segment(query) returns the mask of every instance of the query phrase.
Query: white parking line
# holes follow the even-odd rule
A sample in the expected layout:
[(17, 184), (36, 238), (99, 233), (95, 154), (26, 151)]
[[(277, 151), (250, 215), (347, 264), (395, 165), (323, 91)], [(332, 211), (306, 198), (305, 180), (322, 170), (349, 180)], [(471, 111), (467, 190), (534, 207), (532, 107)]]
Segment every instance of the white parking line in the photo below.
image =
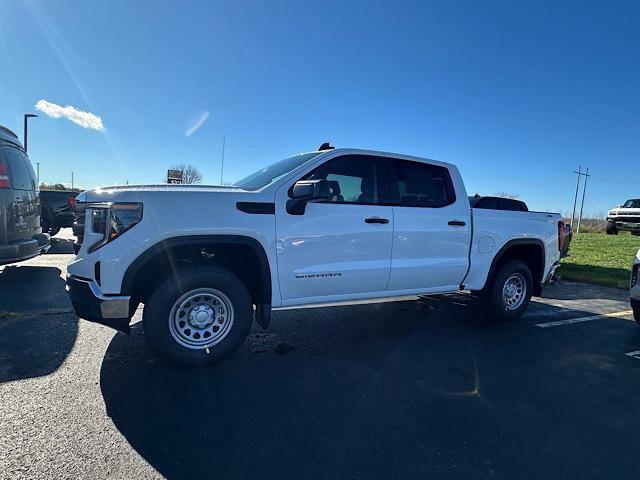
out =
[(628, 311), (623, 311), (605, 314), (602, 314), (591, 316), (557, 321), (541, 323), (536, 324), (536, 326), (543, 328), (565, 325), (590, 321), (599, 319), (608, 318), (613, 318), (626, 316), (632, 314), (634, 310), (626, 310)]
[(625, 354), (625, 355), (638, 359), (640, 359), (640, 350), (636, 350), (638, 351), (629, 352)]

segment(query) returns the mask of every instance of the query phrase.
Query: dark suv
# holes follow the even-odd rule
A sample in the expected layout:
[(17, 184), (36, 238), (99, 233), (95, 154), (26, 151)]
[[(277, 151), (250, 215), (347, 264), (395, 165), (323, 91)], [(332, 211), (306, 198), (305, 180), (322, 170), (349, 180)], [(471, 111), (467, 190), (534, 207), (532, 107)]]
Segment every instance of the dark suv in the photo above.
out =
[(40, 218), (40, 206), (34, 171), (29, 159), (17, 136), (6, 127), (0, 126), (0, 265), (16, 262), (37, 256), (49, 247), (49, 236), (41, 233)]

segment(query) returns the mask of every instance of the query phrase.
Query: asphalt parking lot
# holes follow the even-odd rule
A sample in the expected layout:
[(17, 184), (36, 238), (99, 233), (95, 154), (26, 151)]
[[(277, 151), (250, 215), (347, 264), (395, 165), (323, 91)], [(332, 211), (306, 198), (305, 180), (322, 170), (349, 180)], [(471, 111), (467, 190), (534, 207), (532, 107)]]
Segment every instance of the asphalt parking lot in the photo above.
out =
[(276, 311), (269, 331), (256, 327), (240, 351), (221, 365), (199, 370), (176, 369), (155, 358), (146, 345), (138, 322), (130, 336), (76, 318), (64, 291), (65, 264), (72, 258), (70, 232), (65, 230), (47, 255), (0, 269), (0, 478), (502, 478), (553, 479), (597, 478), (638, 479), (640, 467), (637, 451), (640, 423), (640, 328), (631, 318), (626, 291), (562, 282), (550, 286), (517, 323), (484, 324), (479, 304), (463, 295), (336, 307)]

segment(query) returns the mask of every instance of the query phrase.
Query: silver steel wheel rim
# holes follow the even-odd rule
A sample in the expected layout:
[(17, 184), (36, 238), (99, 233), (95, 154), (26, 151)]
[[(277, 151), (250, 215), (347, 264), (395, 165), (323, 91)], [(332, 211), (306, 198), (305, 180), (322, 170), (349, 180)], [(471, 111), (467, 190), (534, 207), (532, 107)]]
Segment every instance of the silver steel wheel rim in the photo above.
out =
[(228, 334), (233, 326), (234, 312), (231, 301), (227, 295), (215, 289), (209, 288), (199, 288), (186, 293), (176, 300), (169, 315), (169, 324), (171, 335), (177, 343), (184, 347), (195, 350), (208, 348), (222, 341)]
[(526, 294), (526, 282), (523, 276), (518, 273), (514, 273), (507, 279), (503, 287), (503, 302), (507, 310), (517, 310), (524, 302)]

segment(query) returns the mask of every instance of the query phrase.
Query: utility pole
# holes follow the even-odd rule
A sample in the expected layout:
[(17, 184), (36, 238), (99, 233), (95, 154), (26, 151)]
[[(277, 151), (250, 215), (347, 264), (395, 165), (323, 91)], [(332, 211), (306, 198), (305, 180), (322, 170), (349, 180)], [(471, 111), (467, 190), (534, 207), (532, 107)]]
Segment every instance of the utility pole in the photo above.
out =
[(579, 187), (579, 185), (582, 173), (581, 170), (581, 166), (580, 164), (578, 172), (573, 172), (577, 174), (577, 181), (574, 199), (572, 214), (571, 222), (571, 226), (573, 229), (574, 225), (575, 219), (575, 214), (577, 199)]
[(74, 173), (75, 172), (71, 171), (71, 188), (73, 191), (74, 187)]
[(223, 185), (223, 179), (224, 165), (225, 153), (226, 139), (226, 135), (224, 135), (223, 138), (222, 154), (221, 169), (221, 176), (220, 185)]
[(36, 162), (37, 168), (37, 184), (39, 188), (40, 182), (40, 175), (39, 171), (40, 169), (40, 163), (38, 162)]
[(579, 213), (577, 229), (576, 234), (579, 234), (582, 217), (583, 213), (583, 209), (586, 191), (587, 183), (589, 175), (589, 170), (588, 167), (585, 174), (583, 174), (585, 177), (583, 188), (583, 191), (581, 203), (580, 213)]
[(38, 117), (38, 115), (30, 113), (25, 113), (24, 116), (23, 138), (24, 148), (25, 152), (27, 152), (28, 130), (28, 120), (29, 118)]

